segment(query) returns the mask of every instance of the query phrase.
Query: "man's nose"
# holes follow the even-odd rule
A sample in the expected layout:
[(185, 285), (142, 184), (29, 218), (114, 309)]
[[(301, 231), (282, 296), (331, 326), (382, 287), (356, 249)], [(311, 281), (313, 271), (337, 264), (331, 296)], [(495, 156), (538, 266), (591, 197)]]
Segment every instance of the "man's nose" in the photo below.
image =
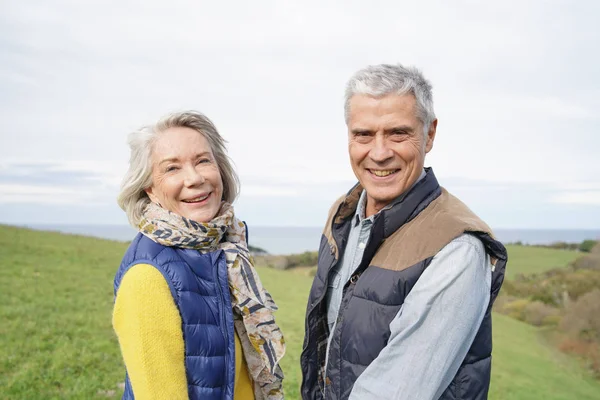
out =
[(384, 135), (377, 134), (374, 139), (373, 146), (369, 153), (370, 158), (374, 161), (380, 163), (385, 161), (393, 156), (393, 152), (388, 146), (388, 144)]

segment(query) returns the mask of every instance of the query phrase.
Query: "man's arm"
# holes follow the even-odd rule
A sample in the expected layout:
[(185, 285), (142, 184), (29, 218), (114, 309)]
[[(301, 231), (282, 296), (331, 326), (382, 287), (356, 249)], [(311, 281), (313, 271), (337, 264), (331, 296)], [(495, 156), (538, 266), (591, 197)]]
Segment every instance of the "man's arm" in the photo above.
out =
[(482, 321), (489, 303), (491, 280), (491, 265), (482, 243), (472, 235), (464, 234), (451, 242), (436, 255), (410, 292), (397, 315), (390, 324), (391, 335), (387, 345), (357, 380), (350, 395), (350, 400), (379, 399), (411, 400), (437, 400), (452, 381), (471, 345)]

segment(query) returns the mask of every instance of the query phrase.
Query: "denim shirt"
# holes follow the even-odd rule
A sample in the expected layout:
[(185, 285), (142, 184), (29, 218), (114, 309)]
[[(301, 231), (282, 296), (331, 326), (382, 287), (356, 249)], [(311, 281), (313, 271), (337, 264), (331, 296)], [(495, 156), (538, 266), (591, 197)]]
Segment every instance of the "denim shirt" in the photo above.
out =
[[(438, 399), (453, 379), (469, 349), (477, 332), (473, 327), (481, 324), (489, 302), (491, 283), (491, 262), (481, 242), (473, 236), (465, 234), (453, 240), (438, 253), (416, 283), (390, 325), (391, 334), (387, 345), (359, 377), (355, 383), (350, 396), (351, 400), (367, 399), (371, 398), (405, 400), (411, 399), (430, 400)], [(343, 258), (331, 272), (330, 281), (326, 296), (327, 316), (330, 332), (334, 331), (343, 293), (343, 288), (359, 265), (372, 227), (374, 215), (365, 219), (366, 191), (363, 191), (356, 210)], [(332, 334), (327, 345), (327, 365)], [(424, 172), (417, 181), (424, 177)], [(449, 319), (451, 314), (456, 318)]]

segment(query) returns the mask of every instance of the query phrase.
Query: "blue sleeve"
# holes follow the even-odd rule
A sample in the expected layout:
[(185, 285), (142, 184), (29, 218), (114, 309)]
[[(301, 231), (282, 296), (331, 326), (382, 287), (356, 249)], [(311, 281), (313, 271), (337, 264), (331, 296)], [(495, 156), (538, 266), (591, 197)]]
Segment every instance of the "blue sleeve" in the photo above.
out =
[(406, 400), (410, 399), (437, 400), (452, 381), (467, 353), (482, 321), (489, 303), (491, 282), (491, 265), (482, 243), (472, 235), (464, 234), (451, 242), (436, 255), (410, 292), (399, 312), (390, 324), (391, 335), (387, 345), (357, 380), (350, 395), (350, 400), (367, 399), (385, 399)]

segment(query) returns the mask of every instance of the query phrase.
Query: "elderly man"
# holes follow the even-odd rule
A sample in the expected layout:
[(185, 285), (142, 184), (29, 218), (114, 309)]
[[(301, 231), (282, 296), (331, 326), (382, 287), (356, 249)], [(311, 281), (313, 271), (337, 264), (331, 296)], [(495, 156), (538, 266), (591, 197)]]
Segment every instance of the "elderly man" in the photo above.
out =
[(380, 65), (368, 67), (356, 73), (346, 85), (345, 110), (351, 166), (359, 183), (332, 205), (321, 241), (317, 273), (312, 286), (307, 309), (304, 347), (301, 358), (303, 399), (486, 399), (489, 388), (492, 344), (491, 307), (503, 281), (507, 257), (505, 247), (493, 238), (490, 228), (459, 200), (440, 186), (431, 168), (424, 168), (425, 155), (433, 148), (437, 125), (430, 84), (418, 70), (400, 65)]

